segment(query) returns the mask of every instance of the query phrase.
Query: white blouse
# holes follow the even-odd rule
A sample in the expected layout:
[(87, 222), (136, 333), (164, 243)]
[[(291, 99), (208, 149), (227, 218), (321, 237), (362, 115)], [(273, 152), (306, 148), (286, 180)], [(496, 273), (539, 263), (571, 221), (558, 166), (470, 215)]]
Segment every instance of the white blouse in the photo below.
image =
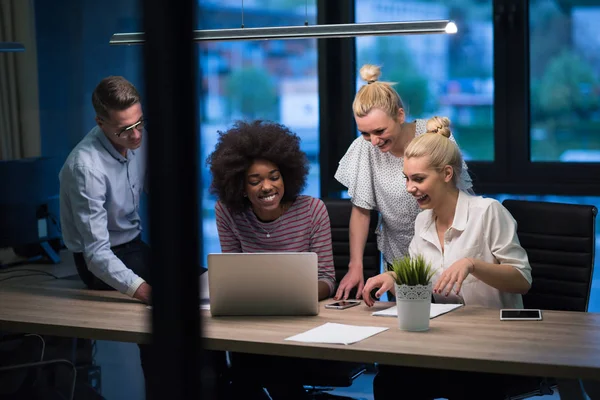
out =
[[(413, 257), (421, 253), (436, 271), (432, 281), (434, 285), (444, 271), (456, 261), (466, 257), (474, 258), (489, 263), (510, 265), (517, 269), (531, 285), (531, 269), (526, 252), (521, 246), (516, 231), (516, 222), (507, 209), (497, 200), (467, 194), (460, 190), (453, 223), (444, 236), (444, 252), (442, 250), (437, 233), (432, 210), (426, 210), (417, 216), (415, 223), (415, 235), (410, 244), (409, 254)], [(470, 274), (463, 283), (460, 295), (446, 300), (443, 295), (436, 295), (436, 302), (462, 302), (468, 305), (478, 305), (496, 308), (524, 308), (521, 294), (502, 292), (486, 284)]]
[[(388, 152), (384, 153), (362, 137), (358, 137), (351, 145), (339, 163), (335, 178), (347, 188), (353, 204), (358, 207), (371, 210), (375, 208), (379, 213), (379, 223), (376, 231), (378, 246), (386, 262), (390, 263), (395, 259), (400, 258), (406, 254), (411, 240), (414, 235), (414, 221), (420, 210), (418, 204), (412, 195), (407, 192), (405, 178), (403, 174), (403, 157), (397, 157)], [(463, 173), (459, 187), (466, 190), (472, 187), (465, 163), (463, 161)], [(426, 133), (426, 120), (416, 119), (415, 137)], [(449, 138), (454, 141), (453, 135)]]

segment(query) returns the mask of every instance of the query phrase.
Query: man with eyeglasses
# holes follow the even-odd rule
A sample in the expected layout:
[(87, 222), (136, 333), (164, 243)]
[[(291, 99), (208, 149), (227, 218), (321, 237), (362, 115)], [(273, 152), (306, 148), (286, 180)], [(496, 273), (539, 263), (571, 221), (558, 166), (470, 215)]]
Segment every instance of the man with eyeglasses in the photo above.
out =
[(67, 248), (73, 252), (76, 266), (81, 279), (90, 289), (105, 290), (115, 289), (145, 303), (151, 303), (151, 288), (149, 284), (150, 252), (148, 245), (141, 240), (142, 227), (139, 212), (140, 196), (144, 187), (146, 172), (146, 140), (144, 126), (145, 122), (139, 93), (131, 83), (119, 76), (110, 76), (99, 82), (92, 95), (92, 102), (96, 115), (96, 126), (77, 144), (68, 157), (60, 172), (60, 214), (63, 239)]
[[(63, 239), (67, 248), (72, 251), (79, 276), (88, 288), (96, 290), (117, 290), (147, 304), (151, 303), (151, 287), (149, 283), (150, 257), (150, 248), (141, 238), (140, 198), (146, 178), (146, 131), (140, 96), (136, 88), (121, 76), (110, 76), (99, 82), (92, 95), (92, 102), (96, 115), (96, 124), (70, 153), (59, 174), (60, 184), (60, 216)], [(147, 387), (149, 381), (150, 351), (149, 345), (140, 343), (140, 357)], [(146, 389), (146, 399), (152, 399), (151, 394)]]

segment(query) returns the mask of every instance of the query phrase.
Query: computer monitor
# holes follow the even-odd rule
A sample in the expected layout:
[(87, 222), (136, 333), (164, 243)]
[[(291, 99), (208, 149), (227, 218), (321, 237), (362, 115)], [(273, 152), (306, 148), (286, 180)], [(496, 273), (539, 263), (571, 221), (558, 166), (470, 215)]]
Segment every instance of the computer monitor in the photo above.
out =
[(41, 256), (48, 261), (55, 263), (60, 262), (58, 251), (61, 246), (61, 241), (59, 213), (59, 184), (58, 175), (63, 161), (55, 157), (38, 157), (4, 161), (0, 161), (0, 182), (4, 183), (0, 188), (0, 248), (12, 247), (17, 254), (27, 257)]

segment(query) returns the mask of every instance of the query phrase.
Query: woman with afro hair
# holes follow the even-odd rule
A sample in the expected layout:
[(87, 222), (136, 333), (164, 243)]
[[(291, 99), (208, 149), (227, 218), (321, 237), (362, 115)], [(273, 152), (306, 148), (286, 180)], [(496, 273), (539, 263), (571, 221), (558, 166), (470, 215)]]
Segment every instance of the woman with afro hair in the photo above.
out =
[[(332, 296), (335, 284), (335, 274), (333, 261), (330, 222), (326, 207), (320, 199), (300, 194), (305, 186), (308, 173), (308, 160), (304, 152), (300, 150), (300, 139), (285, 126), (272, 122), (259, 120), (250, 122), (238, 122), (226, 132), (220, 132), (216, 148), (207, 160), (212, 176), (211, 193), (217, 196), (218, 200), (215, 209), (217, 226), (222, 253), (293, 252), (315, 252), (318, 256), (318, 296), (321, 300)], [(272, 399), (303, 399), (308, 397), (302, 385), (301, 373), (289, 374), (291, 366), (295, 370), (314, 368), (314, 361), (310, 360), (234, 353), (230, 354), (232, 369), (244, 371), (233, 376), (244, 377), (244, 382), (234, 382), (234, 387), (240, 383), (244, 386), (241, 390), (245, 397), (261, 398), (260, 394), (253, 396), (249, 394), (262, 391), (251, 391), (251, 386), (265, 387)], [(268, 377), (268, 382), (260, 380)]]
[(219, 198), (215, 209), (218, 232), (222, 252), (315, 252), (318, 256), (319, 282), (319, 301), (328, 297), (333, 293), (335, 282), (329, 217), (324, 203), (319, 199), (299, 194), (305, 188), (308, 171), (308, 161), (304, 152), (300, 150), (300, 139), (287, 128), (279, 124), (260, 121), (238, 122), (226, 132), (219, 132), (219, 139), (214, 151), (207, 160), (213, 177), (210, 191)]

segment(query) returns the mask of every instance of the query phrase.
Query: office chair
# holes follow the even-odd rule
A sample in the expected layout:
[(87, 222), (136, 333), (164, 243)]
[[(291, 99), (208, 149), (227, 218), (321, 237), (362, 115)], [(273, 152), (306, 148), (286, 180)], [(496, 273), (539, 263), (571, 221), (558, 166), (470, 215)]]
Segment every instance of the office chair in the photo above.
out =
[[(503, 204), (513, 216), (517, 223), (517, 233), (522, 247), (526, 250), (532, 270), (532, 286), (528, 293), (523, 296), (524, 307), (551, 310), (587, 312), (593, 273), (595, 245), (595, 221), (597, 210), (595, 206), (557, 203), (513, 200), (505, 200)], [(520, 379), (509, 379), (507, 398), (516, 400), (541, 395), (552, 394), (557, 385), (553, 378), (524, 377)]]
[[(348, 270), (348, 266), (350, 259), (349, 232), (349, 224), (352, 208), (351, 200), (341, 199), (323, 199), (329, 215), (331, 227), (332, 241), (336, 282), (339, 283), (343, 278)], [(377, 241), (375, 232), (378, 222), (378, 213), (372, 210), (371, 215), (369, 230), (364, 252), (363, 263), (363, 269), (365, 280), (380, 273), (381, 263), (381, 254), (377, 247)]]
[[(57, 398), (73, 400), (75, 392), (77, 372), (73, 363), (69, 360), (61, 359), (43, 360), (46, 352), (46, 341), (42, 336), (35, 334), (0, 334), (0, 398), (8, 400), (25, 398), (32, 399), (42, 398), (46, 399)], [(55, 368), (61, 366), (67, 366), (71, 372), (71, 379), (66, 383), (65, 396), (58, 390), (57, 382), (48, 382), (44, 372), (48, 368)], [(55, 377), (56, 373), (51, 375)]]
[[(350, 200), (344, 199), (323, 199), (329, 215), (331, 227), (333, 254), (336, 279), (338, 284), (346, 274), (350, 258), (349, 233), (349, 224), (352, 207)], [(305, 380), (305, 386), (313, 387), (311, 391), (316, 398), (321, 399), (331, 398), (341, 399), (341, 397), (324, 393), (336, 387), (349, 387), (357, 377), (363, 373), (372, 366), (360, 363), (340, 362), (335, 364), (335, 368), (332, 368), (332, 362), (326, 362), (327, 369), (315, 368)], [(372, 210), (369, 230), (363, 258), (363, 271), (365, 280), (380, 273), (381, 263), (381, 254), (377, 247), (377, 241), (375, 231), (378, 221), (378, 213)], [(353, 290), (349, 298), (354, 298), (357, 290)]]

